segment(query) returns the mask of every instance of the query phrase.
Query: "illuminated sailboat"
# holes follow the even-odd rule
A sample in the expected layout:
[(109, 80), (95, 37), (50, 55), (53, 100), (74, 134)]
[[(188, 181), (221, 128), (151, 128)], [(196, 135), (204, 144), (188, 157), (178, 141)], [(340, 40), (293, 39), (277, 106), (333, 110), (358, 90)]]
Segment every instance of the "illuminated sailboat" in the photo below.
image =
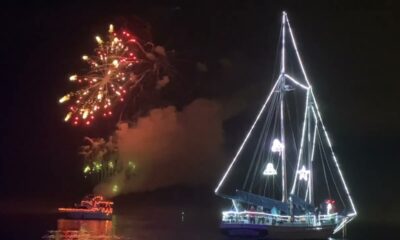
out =
[(232, 201), (232, 209), (222, 213), (222, 222), (220, 228), (225, 234), (233, 236), (250, 236), (276, 238), (295, 238), (299, 239), (312, 238), (326, 238), (344, 228), (357, 214), (356, 209), (338, 162), (333, 151), (332, 145), (321, 116), (312, 86), (306, 74), (287, 15), (283, 12), (279, 45), (280, 59), (280, 71), (267, 98), (234, 158), (215, 189), (217, 195)]

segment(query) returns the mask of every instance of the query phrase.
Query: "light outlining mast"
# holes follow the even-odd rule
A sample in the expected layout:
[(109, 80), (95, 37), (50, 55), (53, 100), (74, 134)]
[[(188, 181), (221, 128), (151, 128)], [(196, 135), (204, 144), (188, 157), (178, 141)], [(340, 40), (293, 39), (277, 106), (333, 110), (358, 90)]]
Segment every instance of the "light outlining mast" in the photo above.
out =
[[(260, 117), (264, 111), (273, 93), (278, 90), (280, 91), (284, 91), (284, 84), (285, 80), (289, 80), (294, 84), (306, 90), (306, 102), (299, 153), (296, 170), (300, 170), (300, 161), (303, 154), (304, 143), (306, 134), (305, 130), (307, 126), (307, 122), (313, 115), (314, 123), (314, 128), (312, 136), (307, 136), (307, 141), (311, 141), (312, 145), (308, 166), (311, 166), (313, 161), (316, 141), (317, 127), (320, 126), (324, 132), (324, 136), (331, 152), (333, 159), (346, 193), (351, 205), (352, 212), (348, 213), (345, 219), (336, 227), (334, 232), (337, 232), (341, 229), (357, 215), (357, 212), (353, 201), (339, 165), (336, 157), (334, 153), (332, 145), (321, 116), (316, 99), (299, 53), (292, 29), (288, 18), (286, 12), (282, 12), (282, 41), (280, 74), (267, 98), (261, 108), (255, 120), (247, 134), (238, 151), (215, 189), (215, 193), (218, 193), (221, 186), (229, 174), (233, 166), (236, 162), (238, 158)], [(290, 36), (291, 42), (296, 53), (296, 56), (306, 83), (306, 85), (302, 84), (294, 78), (285, 72), (285, 41), (286, 27)], [(283, 189), (282, 196), (282, 201), (287, 202), (286, 162), (284, 150), (282, 152), (282, 185)], [(283, 104), (281, 98), (281, 141), (284, 147), (284, 129), (283, 125), (284, 121), (283, 116)], [(308, 199), (311, 204), (313, 200), (312, 183), (308, 185), (308, 198)], [(297, 173), (296, 175), (290, 193), (294, 194), (296, 184), (298, 180)], [(310, 168), (310, 178), (312, 178), (312, 168)]]
[[(282, 13), (286, 18), (286, 20), (293, 46), (295, 50), (297, 59), (298, 59), (302, 72), (309, 89), (313, 104), (314, 104), (317, 115), (325, 136), (326, 140), (331, 151), (332, 157), (334, 161), (340, 176), (342, 182), (349, 200), (352, 208), (352, 212), (347, 214), (346, 218), (340, 225), (335, 228), (334, 233), (339, 231), (358, 214), (348, 188), (343, 176), (342, 172), (340, 168), (336, 157), (334, 153), (332, 145), (321, 116), (316, 99), (306, 73), (299, 53), (297, 47), (293, 32), (291, 28), (290, 23), (287, 16), (285, 12)], [(313, 148), (314, 150), (315, 141), (313, 141)], [(305, 136), (303, 134), (302, 138)], [(318, 124), (318, 121), (315, 123)]]
[(235, 164), (241, 152), (252, 132), (260, 117), (265, 109), (265, 108), (276, 88), (279, 82), (279, 78), (275, 83), (271, 91), (266, 99), (257, 116), (246, 136), (244, 140), (240, 146), (239, 149), (233, 159), (228, 168), (221, 179), (214, 191), (217, 194), (222, 184), (225, 180), (234, 164)]
[[(235, 235), (238, 230), (258, 231), (258, 225), (260, 225), (260, 231), (265, 231), (265, 225), (275, 234), (270, 238), (278, 238), (291, 233), (288, 229), (294, 226), (300, 230), (296, 233), (296, 237), (303, 236), (305, 238), (335, 234), (355, 218), (357, 212), (338, 162), (334, 153), (332, 145), (322, 119), (314, 93), (303, 64), (297, 46), (286, 12), (282, 13), (280, 60), (280, 73), (266, 99), (232, 161), (215, 189), (216, 194), (231, 199), (235, 211), (224, 211), (221, 227), (228, 235)], [(271, 154), (279, 151), (279, 160), (281, 160), (282, 194), (282, 203), (278, 203), (275, 195), (271, 197), (266, 192), (266, 184), (263, 192), (252, 193), (252, 184), (249, 191), (236, 190), (236, 196), (230, 196), (219, 194), (219, 190), (233, 168), (250, 137), (259, 120), (265, 118), (263, 114), (267, 114), (264, 126), (261, 132), (261, 137), (254, 151), (251, 145), (249, 151), (253, 151), (253, 159), (246, 177), (245, 187), (249, 174), (261, 174), (265, 176), (273, 176), (279, 174), (274, 168), (268, 151), (267, 159), (263, 161), (267, 150), (258, 148), (261, 140), (266, 146), (272, 138)], [(314, 215), (309, 214), (314, 205), (314, 195), (320, 197), (319, 191), (314, 193), (314, 175), (320, 176), (315, 168), (320, 165), (313, 166), (316, 148), (320, 150), (322, 161), (327, 161), (329, 170), (332, 175), (332, 167), (340, 177), (341, 185), (345, 192), (346, 202), (342, 197), (343, 190), (337, 189), (337, 182), (333, 179), (338, 194), (345, 208), (350, 207), (345, 213), (331, 212), (330, 201), (326, 201), (327, 205), (326, 212)], [(291, 99), (285, 101), (284, 97), (291, 97), (285, 92), (293, 90), (294, 85), (306, 95), (304, 105), (304, 113), (298, 152), (297, 151), (296, 136), (293, 135), (293, 141), (287, 139), (288, 144), (294, 144), (295, 151), (286, 150), (285, 141), (285, 123), (291, 122), (290, 112), (287, 116), (284, 111), (288, 111), (287, 105)], [(298, 213), (307, 215), (295, 215), (287, 226), (274, 226), (273, 220), (260, 224), (242, 222), (242, 217), (248, 218), (248, 211), (239, 211), (237, 201), (256, 205), (271, 210), (276, 207), (284, 213), (273, 213), (269, 214), (262, 211), (252, 211), (256, 216), (271, 217), (275, 220), (281, 218), (290, 218), (294, 212), (292, 202), (296, 201), (303, 211)], [(301, 72), (299, 81), (295, 79), (296, 75), (289, 75), (286, 71), (287, 66), (286, 57), (291, 55), (289, 50), (294, 49)], [(293, 161), (297, 160), (290, 192), (288, 192), (288, 175), (286, 167), (287, 163), (287, 153), (292, 160), (293, 153), (299, 153)], [(259, 166), (252, 170), (253, 162), (257, 154), (261, 154), (256, 163), (265, 167), (264, 171), (259, 173)], [(329, 195), (330, 191), (326, 176), (324, 162), (322, 162)], [(265, 126), (270, 126), (272, 120), (273, 130), (265, 131)], [(270, 109), (267, 105), (271, 100), (273, 104)], [(304, 201), (299, 202), (300, 194)], [(328, 157), (325, 150), (332, 154)], [(275, 232), (276, 227), (280, 230)], [(266, 180), (261, 178), (260, 182)], [(253, 175), (253, 180), (257, 175)], [(288, 131), (293, 129), (289, 127)], [(264, 112), (268, 109), (268, 113)]]
[[(310, 174), (307, 188), (309, 189), (308, 193), (309, 199), (309, 203), (312, 205), (314, 205), (314, 201), (313, 176), (313, 168), (311, 156), (312, 154), (310, 149), (308, 146), (308, 152), (307, 156), (308, 160), (308, 168), (310, 172)], [(309, 147), (310, 145), (311, 140), (310, 131), (311, 126), (310, 109), (310, 105), (307, 110), (306, 108), (307, 114), (307, 129), (308, 127), (307, 136), (307, 141)]]
[(286, 164), (285, 143), (285, 139), (284, 116), (284, 105), (283, 100), (284, 102), (285, 86), (285, 27), (286, 13), (284, 12), (282, 16), (282, 41), (281, 58), (281, 62), (280, 85), (280, 110), (281, 132), (281, 142), (283, 146), (281, 153), (282, 167), (282, 202), (287, 202), (287, 181)]

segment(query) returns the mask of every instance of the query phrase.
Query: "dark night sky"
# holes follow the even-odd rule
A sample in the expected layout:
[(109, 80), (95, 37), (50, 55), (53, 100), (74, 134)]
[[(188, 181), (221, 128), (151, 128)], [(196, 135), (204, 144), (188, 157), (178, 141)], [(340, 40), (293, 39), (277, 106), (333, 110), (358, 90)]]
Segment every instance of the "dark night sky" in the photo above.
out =
[[(259, 107), (267, 89), (270, 85), (278, 34), (281, 10), (286, 10), (292, 23), (307, 70), (321, 104), (326, 124), (334, 140), (335, 147), (354, 196), (362, 212), (368, 209), (378, 212), (382, 205), (399, 212), (398, 178), (400, 135), (400, 114), (398, 103), (400, 84), (398, 71), (400, 32), (395, 17), (396, 12), (395, 1), (361, 1), (280, 1), (248, 1), (242, 3), (207, 1), (116, 1), (92, 4), (70, 1), (53, 3), (7, 4), (1, 7), (0, 54), (2, 90), (0, 185), (2, 197), (11, 196), (76, 192), (76, 186), (83, 185), (80, 174), (81, 162), (76, 153), (85, 135), (105, 135), (114, 127), (113, 123), (99, 123), (90, 129), (74, 128), (62, 122), (64, 111), (56, 101), (69, 87), (67, 76), (81, 67), (79, 57), (93, 47), (92, 36), (103, 31), (110, 22), (125, 22), (149, 33), (147, 37), (169, 49), (175, 50), (176, 78), (175, 90), (166, 95), (163, 103), (182, 105), (197, 97), (223, 98), (244, 89), (252, 89), (252, 98), (246, 100), (248, 108), (238, 116), (226, 122), (226, 150), (231, 156), (243, 137), (244, 132)], [(209, 68), (208, 73), (198, 73), (194, 67), (197, 62), (204, 62)], [(219, 65), (220, 59), (227, 59), (233, 64), (229, 70), (222, 70)], [(150, 31), (146, 31), (146, 26), (151, 26)]]

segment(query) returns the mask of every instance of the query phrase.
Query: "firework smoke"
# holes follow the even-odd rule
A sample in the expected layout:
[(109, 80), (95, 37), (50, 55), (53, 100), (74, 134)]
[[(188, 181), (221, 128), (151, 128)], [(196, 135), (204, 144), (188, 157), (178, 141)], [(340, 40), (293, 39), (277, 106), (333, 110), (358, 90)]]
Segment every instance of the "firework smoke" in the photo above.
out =
[(116, 134), (118, 141), (120, 171), (116, 174), (96, 187), (95, 191), (110, 196), (122, 193), (145, 191), (149, 191), (159, 188), (178, 184), (183, 185), (207, 183), (214, 180), (222, 161), (222, 148), (223, 140), (222, 117), (220, 105), (210, 100), (198, 99), (190, 104), (181, 111), (177, 111), (175, 107), (171, 106), (165, 108), (153, 109), (148, 116), (139, 119), (136, 125), (131, 127), (124, 123), (120, 124)]

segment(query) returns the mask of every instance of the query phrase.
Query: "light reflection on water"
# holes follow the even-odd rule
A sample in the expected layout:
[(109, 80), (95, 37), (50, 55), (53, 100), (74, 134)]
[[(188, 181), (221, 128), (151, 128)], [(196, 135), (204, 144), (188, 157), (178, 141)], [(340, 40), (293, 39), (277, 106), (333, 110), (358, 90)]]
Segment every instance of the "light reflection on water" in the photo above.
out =
[(108, 220), (107, 221), (89, 220), (77, 220), (61, 219), (57, 219), (57, 230), (50, 230), (47, 234), (43, 236), (43, 239), (68, 240), (77, 239), (100, 239), (109, 240), (118, 239), (122, 239), (114, 234), (113, 229), (113, 222)]
[[(65, 240), (69, 239), (80, 240), (100, 239), (107, 240), (125, 239), (142, 240), (227, 240), (219, 231), (220, 216), (220, 210), (224, 206), (215, 206), (206, 202), (202, 204), (189, 204), (176, 206), (177, 204), (164, 205), (148, 203), (140, 205), (136, 203), (126, 202), (121, 202), (116, 209), (112, 221), (72, 220), (58, 219), (58, 215), (53, 212), (39, 212), (27, 213), (13, 212), (0, 214), (0, 239), (22, 239), (26, 240), (33, 239)], [(361, 239), (366, 240), (375, 239), (398, 239), (399, 224), (385, 224), (362, 222), (357, 220), (349, 224), (346, 239), (354, 240)], [(343, 239), (341, 234), (337, 234), (334, 239)], [(36, 209), (34, 206), (29, 209), (24, 210)]]
[[(42, 237), (42, 239), (61, 240), (107, 240), (148, 239), (200, 239), (204, 240), (215, 239), (228, 239), (214, 236), (208, 236), (209, 238), (204, 238), (205, 236), (192, 232), (184, 238), (179, 233), (172, 235), (161, 231), (162, 229), (153, 228), (151, 236), (146, 231), (146, 227), (143, 225), (131, 225), (135, 222), (122, 217), (125, 226), (122, 226), (121, 233), (126, 236), (120, 236), (116, 235), (117, 216), (113, 216), (113, 221), (107, 220), (108, 221), (92, 220), (81, 220), (59, 219), (57, 221), (57, 230), (50, 230), (47, 234)], [(171, 230), (169, 228), (168, 233), (179, 231), (179, 229)], [(330, 238), (327, 240), (338, 240), (336, 239)]]
[[(23, 228), (29, 227), (41, 230), (39, 237), (46, 240), (132, 240), (228, 240), (220, 232), (218, 227), (220, 214), (216, 210), (205, 207), (193, 207), (137, 206), (133, 205), (122, 209), (116, 209), (119, 211), (114, 214), (112, 221), (82, 220), (70, 220), (44, 217), (40, 220), (35, 217), (27, 222), (27, 218), (19, 218), (19, 224), (12, 224), (20, 227), (20, 236), (27, 235), (27, 230)], [(377, 228), (380, 229), (380, 226), (373, 226), (354, 223), (350, 224), (349, 233), (346, 239), (390, 239), (376, 236), (389, 236), (393, 229), (387, 229), (383, 228), (378, 232), (373, 230)], [(10, 238), (3, 239), (39, 239), (37, 238), (21, 238), (17, 237), (11, 238), (17, 230), (12, 230), (13, 234)], [(343, 239), (341, 233), (328, 240), (336, 240)], [(14, 219), (9, 217), (6, 219)]]
[[(108, 221), (95, 220), (81, 220), (59, 219), (57, 221), (57, 230), (50, 230), (47, 234), (42, 237), (42, 239), (61, 240), (106, 240), (149, 239), (200, 239), (204, 240), (217, 239), (228, 239), (220, 236), (212, 235), (208, 235), (207, 237), (199, 232), (188, 232), (187, 236), (184, 231), (182, 232), (180, 228), (176, 229), (170, 229), (169, 227), (162, 224), (158, 227), (153, 226), (150, 224), (141, 224), (132, 220), (132, 218), (120, 217), (120, 222), (122, 219), (123, 224), (118, 229), (120, 235), (116, 235), (117, 229), (118, 217), (114, 216), (113, 221), (107, 220)], [(339, 239), (330, 238), (327, 240), (337, 240)], [(192, 228), (187, 226), (190, 230)], [(152, 231), (146, 231), (150, 229)]]
[(225, 239), (219, 232), (217, 222), (210, 220), (209, 215), (205, 210), (189, 210), (185, 212), (183, 218), (181, 209), (158, 208), (136, 209), (132, 212), (127, 211), (125, 214), (114, 214), (112, 221), (86, 220), (77, 220), (57, 219), (57, 229), (47, 230), (42, 237), (42, 239), (57, 240), (88, 240), (92, 239), (113, 240), (119, 239), (124, 240), (128, 239), (137, 240), (153, 240), (157, 239), (174, 240), (184, 239), (199, 240), (216, 240)]

